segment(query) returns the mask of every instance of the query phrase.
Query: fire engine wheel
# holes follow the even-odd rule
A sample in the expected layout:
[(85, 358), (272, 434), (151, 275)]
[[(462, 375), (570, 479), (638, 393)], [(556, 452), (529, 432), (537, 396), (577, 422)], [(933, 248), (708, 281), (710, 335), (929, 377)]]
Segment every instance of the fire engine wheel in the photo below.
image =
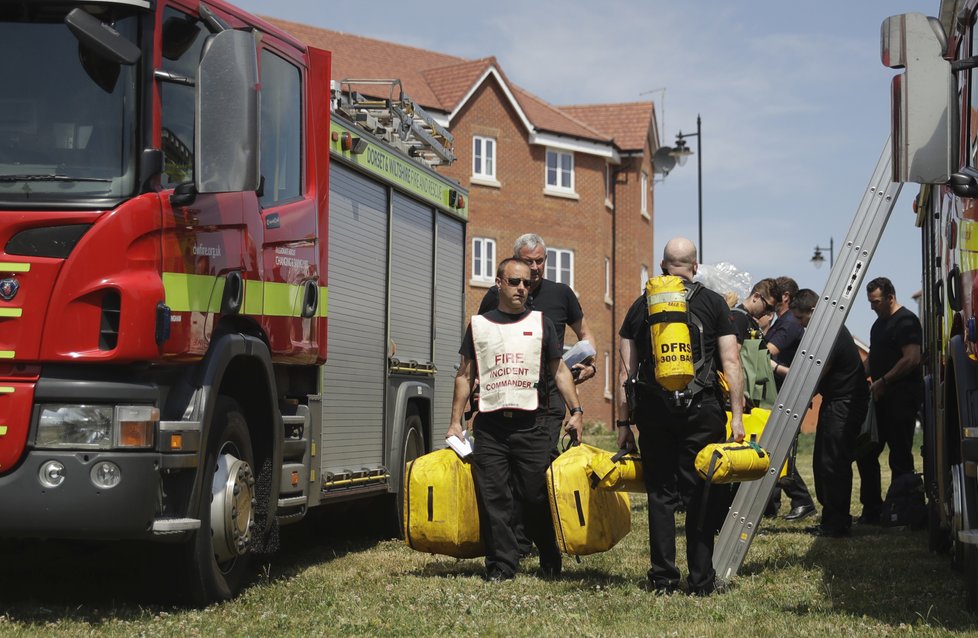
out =
[(403, 519), (404, 507), (404, 493), (406, 489), (405, 474), (406, 464), (425, 454), (424, 438), (422, 432), (423, 424), (419, 414), (410, 413), (405, 421), (404, 432), (401, 449), (401, 460), (399, 466), (401, 474), (399, 489), (394, 495), (395, 503), (392, 512), (396, 519), (390, 529), (402, 539), (404, 535)]
[(206, 451), (204, 485), (207, 491), (201, 496), (198, 513), (201, 523), (199, 530), (195, 533), (190, 554), (190, 568), (193, 600), (200, 604), (229, 599), (236, 595), (250, 575), (250, 542), (255, 523), (256, 495), (253, 469), (254, 458), (247, 426), (238, 403), (228, 397), (219, 397)]

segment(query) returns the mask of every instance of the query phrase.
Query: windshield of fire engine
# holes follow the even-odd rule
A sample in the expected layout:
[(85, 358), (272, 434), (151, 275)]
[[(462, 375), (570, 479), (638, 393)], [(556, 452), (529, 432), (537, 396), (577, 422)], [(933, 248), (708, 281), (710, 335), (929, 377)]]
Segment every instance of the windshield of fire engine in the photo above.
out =
[[(0, 95), (0, 208), (24, 202), (63, 202), (94, 203), (131, 195), (135, 186), (135, 78), (138, 66), (113, 63), (81, 44), (64, 23), (65, 6), (38, 2), (0, 3), (0, 78), (5, 89)], [(137, 45), (137, 17), (118, 13), (119, 9), (107, 8), (95, 17), (117, 30), (125, 38)]]

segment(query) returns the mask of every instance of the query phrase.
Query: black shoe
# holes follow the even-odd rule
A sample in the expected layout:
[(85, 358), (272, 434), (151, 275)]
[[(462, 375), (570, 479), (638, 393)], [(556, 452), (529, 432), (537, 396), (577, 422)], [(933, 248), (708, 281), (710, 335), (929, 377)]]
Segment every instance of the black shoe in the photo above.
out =
[(679, 591), (678, 584), (664, 583), (655, 583), (652, 581), (647, 579), (641, 583), (641, 589), (657, 596), (667, 596), (675, 593)]
[(778, 516), (780, 508), (780, 502), (769, 502), (763, 514), (764, 517), (773, 518)]
[(512, 580), (515, 578), (515, 574), (507, 574), (498, 570), (494, 570), (486, 574), (485, 580), (489, 582), (503, 582)]
[(879, 513), (873, 514), (872, 512), (868, 513), (864, 512), (854, 522), (859, 525), (872, 525), (879, 526), (883, 524)]
[(794, 507), (784, 517), (784, 519), (789, 521), (800, 520), (809, 516), (815, 513), (817, 508), (811, 503), (810, 505), (806, 505)]
[(688, 592), (689, 596), (702, 597), (707, 597), (711, 595), (717, 591), (717, 588), (713, 585), (703, 587), (695, 588), (690, 588)]
[(847, 528), (843, 528), (835, 529), (823, 527), (822, 525), (817, 525), (805, 528), (806, 532), (818, 537), (837, 538), (850, 537), (850, 530)]

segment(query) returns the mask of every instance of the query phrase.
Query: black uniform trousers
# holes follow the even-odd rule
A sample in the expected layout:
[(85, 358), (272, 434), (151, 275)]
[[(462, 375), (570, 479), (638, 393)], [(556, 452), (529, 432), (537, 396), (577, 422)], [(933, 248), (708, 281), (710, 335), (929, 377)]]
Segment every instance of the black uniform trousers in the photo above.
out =
[(865, 397), (860, 399), (841, 398), (823, 399), (819, 410), (813, 456), (813, 466), (816, 496), (822, 508), (821, 527), (831, 532), (846, 532), (851, 526), (850, 506), (852, 490), (852, 451), (855, 445), (855, 441), (868, 409), (868, 401)]
[(658, 589), (674, 589), (679, 585), (680, 573), (676, 565), (676, 489), (688, 508), (685, 530), (687, 544), (688, 586), (692, 593), (708, 593), (715, 588), (715, 572), (712, 564), (715, 533), (726, 514), (729, 497), (727, 486), (712, 486), (706, 499), (705, 482), (695, 471), (695, 457), (704, 446), (725, 440), (725, 413), (713, 393), (702, 391), (685, 411), (672, 412), (660, 396), (648, 396), (641, 399), (633, 416), (640, 434), (639, 445), (649, 503), (648, 510), (651, 564), (648, 576), (651, 585)]
[(912, 447), (916, 419), (921, 400), (919, 392), (893, 384), (875, 404), (877, 420), (878, 443), (863, 456), (856, 460), (861, 482), (860, 500), (863, 506), (863, 514), (875, 518), (880, 513), (882, 506), (882, 495), (879, 457), (886, 445), (889, 449), (888, 461), (892, 477), (915, 472)]
[(560, 569), (561, 557), (557, 545), (551, 517), (546, 484), (546, 471), (550, 464), (552, 440), (547, 424), (541, 413), (532, 426), (524, 429), (515, 429), (497, 424), (481, 414), (476, 417), (473, 457), (473, 472), (480, 509), (481, 529), (486, 548), (486, 568), (488, 576), (510, 577), (515, 574), (519, 560), (519, 551), (514, 526), (518, 501), (521, 507), (522, 519), (530, 538), (540, 550), (540, 564), (543, 569)]
[[(560, 393), (555, 389), (549, 396), (547, 405), (541, 407), (540, 417), (545, 420), (552, 439), (550, 451), (552, 462), (559, 454), (559, 446), (563, 433), (563, 425), (566, 414), (566, 405)], [(531, 554), (533, 544), (527, 535), (522, 518), (522, 499), (516, 491), (516, 515), (514, 521), (514, 530), (517, 540), (520, 556)], [(519, 490), (518, 486), (514, 484), (514, 491)]]

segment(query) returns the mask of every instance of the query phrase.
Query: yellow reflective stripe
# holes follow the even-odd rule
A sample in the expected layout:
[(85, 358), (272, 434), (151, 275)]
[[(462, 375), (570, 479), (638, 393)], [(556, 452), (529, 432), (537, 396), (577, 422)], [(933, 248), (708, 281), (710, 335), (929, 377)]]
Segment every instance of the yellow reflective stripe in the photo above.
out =
[(4, 436), (7, 434), (8, 428), (8, 427), (4, 425), (0, 425), (0, 436)]
[(243, 309), (243, 313), (247, 315), (261, 315), (263, 312), (263, 281), (245, 280)]
[(288, 284), (273, 282), (264, 282), (264, 316), (300, 316), (302, 309), (298, 306), (301, 302), (300, 287)]
[(31, 263), (9, 262), (0, 262), (0, 271), (5, 272), (29, 272), (31, 267)]
[(0, 317), (21, 317), (23, 312), (22, 308), (0, 308)]
[(10, 386), (0, 386), (0, 394), (11, 394), (15, 392), (15, 388)]
[(224, 278), (215, 276), (165, 272), (162, 277), (167, 305), (174, 311), (219, 312), (225, 282)]
[[(216, 313), (220, 312), (221, 301), (226, 280), (222, 277), (179, 273), (163, 273), (162, 277), (167, 305), (175, 312), (195, 311)], [(254, 316), (271, 316), (300, 317), (302, 300), (305, 286), (273, 282), (244, 280), (243, 314)], [(320, 298), (316, 316), (325, 317), (328, 312), (328, 287), (319, 287)], [(0, 308), (0, 317), (13, 315), (3, 315), (4, 308)]]
[(0, 351), (0, 359), (14, 359), (16, 355), (15, 351)]
[(978, 253), (967, 251), (959, 251), (958, 256), (959, 265), (963, 273), (978, 270)]

